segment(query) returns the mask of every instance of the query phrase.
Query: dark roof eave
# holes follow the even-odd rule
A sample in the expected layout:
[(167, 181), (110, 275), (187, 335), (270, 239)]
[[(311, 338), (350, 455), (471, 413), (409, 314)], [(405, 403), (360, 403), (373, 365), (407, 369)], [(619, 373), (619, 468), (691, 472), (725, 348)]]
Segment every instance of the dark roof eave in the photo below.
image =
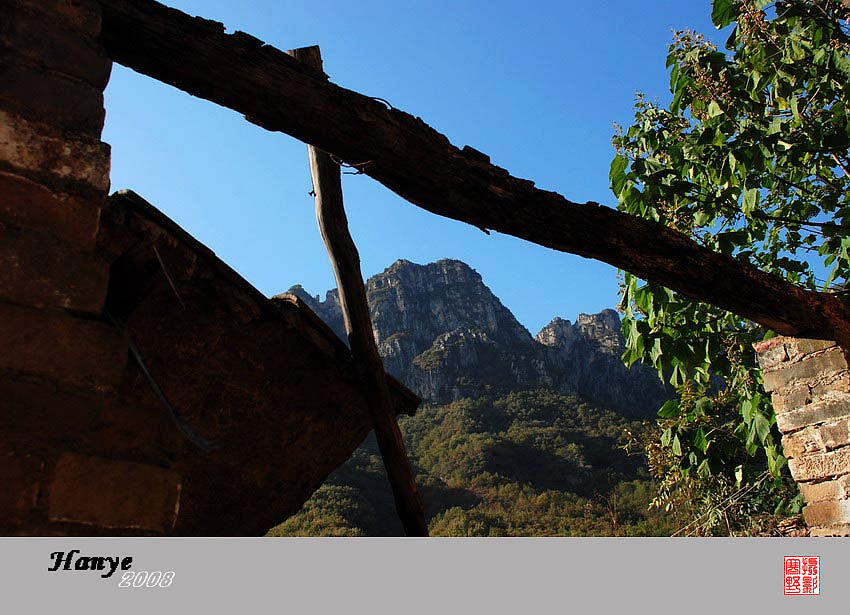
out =
[[(349, 348), (317, 314), (302, 300), (289, 292), (270, 300), (238, 273), (223, 261), (209, 248), (195, 238), (157, 208), (136, 193), (130, 190), (119, 190), (109, 197), (109, 207), (118, 207), (135, 214), (151, 222), (208, 263), (220, 276), (243, 292), (250, 296), (261, 311), (272, 318), (281, 318), (281, 310), (284, 305), (296, 310), (306, 321), (342, 355), (348, 357), (351, 361)], [(391, 389), (401, 401), (396, 413), (413, 415), (421, 402), (421, 398), (390, 374), (386, 374)]]

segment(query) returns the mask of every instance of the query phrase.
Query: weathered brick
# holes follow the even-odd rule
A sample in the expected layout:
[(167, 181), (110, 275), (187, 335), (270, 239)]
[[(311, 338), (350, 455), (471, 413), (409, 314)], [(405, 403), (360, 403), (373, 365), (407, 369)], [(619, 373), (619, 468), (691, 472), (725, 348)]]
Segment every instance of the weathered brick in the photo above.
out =
[(14, 524), (22, 522), (36, 506), (44, 467), (44, 462), (39, 458), (27, 455), (19, 455), (12, 453), (0, 454), (0, 513), (0, 524)]
[(83, 81), (102, 91), (107, 85), (111, 70), (111, 61), (102, 48), (91, 37), (81, 36), (80, 33), (46, 21), (43, 17), (37, 17), (19, 12), (9, 19), (0, 19), (0, 54), (5, 51), (9, 58), (13, 54), (39, 66)]
[(816, 483), (800, 483), (800, 489), (806, 502), (811, 504), (812, 503), (831, 500), (841, 500), (850, 498), (850, 475), (845, 475), (835, 479)]
[(771, 396), (775, 412), (780, 413), (799, 409), (813, 400), (810, 388), (807, 384), (801, 384), (787, 390), (782, 393), (775, 393)]
[(783, 344), (785, 339), (790, 339), (783, 336), (778, 336), (765, 340), (753, 343), (753, 347), (757, 354), (762, 354), (775, 346)]
[(850, 473), (850, 446), (829, 452), (806, 454), (789, 460), (789, 468), (794, 479), (799, 482), (819, 480)]
[(842, 524), (840, 525), (825, 527), (816, 527), (810, 528), (810, 536), (815, 537), (835, 537), (850, 536), (850, 524)]
[(776, 413), (777, 426), (783, 434), (796, 431), (808, 426), (836, 419), (841, 419), (850, 415), (850, 397), (825, 399), (809, 404), (797, 410)]
[(780, 338), (781, 342), (773, 340), (755, 345), (764, 376), (765, 388), (771, 392), (779, 429), (783, 433), (782, 446), (792, 475), (798, 483), (807, 505), (804, 510), (804, 517), (812, 536), (850, 535), (850, 423), (850, 373), (843, 349), (833, 341), (789, 338)]
[(772, 391), (784, 391), (796, 383), (814, 383), (822, 379), (832, 377), (842, 371), (847, 370), (848, 366), (841, 348), (835, 347), (815, 355), (807, 357), (805, 359), (776, 370), (763, 373), (765, 390)]
[(43, 310), (4, 304), (0, 304), (0, 364), (0, 368), (52, 377), (61, 381), (95, 387), (114, 387), (121, 381), (127, 360), (128, 342), (125, 332), (101, 323), (72, 317), (61, 311)]
[(72, 28), (92, 38), (96, 38), (100, 34), (101, 28), (101, 12), (100, 7), (96, 0), (6, 0), (0, 7), (0, 17), (9, 19), (27, 15), (37, 18), (43, 18), (62, 27)]
[(805, 453), (829, 451), (850, 444), (850, 417), (805, 428), (799, 431), (786, 435), (782, 439), (783, 448), (786, 457), (793, 458)]
[(84, 133), (96, 137), (100, 137), (105, 116), (102, 90), (86, 83), (30, 66), (0, 60), (0, 107), (32, 120), (48, 123), (55, 128)]
[(788, 357), (784, 343), (785, 338), (773, 338), (755, 345), (758, 355), (758, 359), (761, 369), (765, 371), (769, 371), (777, 367), (782, 363), (788, 360)]
[(93, 435), (97, 440), (104, 454), (119, 454), (123, 451), (123, 457), (129, 450), (139, 454), (139, 460), (151, 461), (163, 458), (180, 450), (186, 443), (185, 437), (175, 424), (168, 411), (155, 399), (151, 405), (145, 405), (126, 400), (120, 397), (108, 400), (104, 405), (98, 426)]
[(179, 507), (181, 484), (180, 476), (176, 472), (154, 466), (85, 456), (73, 453), (64, 453), (57, 463), (48, 496), (48, 516), (51, 521), (76, 523), (113, 529), (131, 529), (164, 534), (170, 532), (175, 523)]
[(166, 465), (185, 444), (185, 437), (175, 425), (168, 412), (156, 400), (148, 406), (121, 399), (120, 393), (107, 395), (80, 387), (63, 386), (49, 379), (23, 378), (18, 374), (0, 370), (0, 447), (49, 455), (59, 447), (88, 451), (104, 457), (118, 457), (126, 460)]
[(830, 526), (850, 523), (850, 500), (840, 500), (836, 501), (827, 501), (817, 502), (807, 505), (803, 511), (805, 522), (810, 526)]
[(850, 372), (846, 371), (840, 373), (835, 377), (830, 379), (826, 379), (810, 387), (811, 398), (815, 400), (826, 397), (834, 396), (835, 393), (850, 393)]
[(92, 429), (99, 424), (105, 403), (102, 395), (92, 391), (64, 389), (51, 380), (41, 380), (12, 378), (9, 372), (0, 372), (0, 432), (10, 434), (18, 432), (29, 433), (37, 437), (52, 440), (58, 437), (65, 438), (73, 434)]
[(782, 441), (783, 451), (786, 458), (796, 458), (805, 453), (822, 452), (826, 451), (817, 428), (808, 427), (797, 432), (783, 436)]
[(803, 338), (785, 338), (785, 346), (789, 360), (794, 361), (803, 356), (818, 352), (837, 346), (836, 342), (831, 340), (807, 339)]
[(829, 450), (835, 449), (850, 444), (850, 418), (833, 422), (825, 423), (817, 428), (821, 439), (825, 448)]
[(29, 121), (15, 114), (0, 110), (0, 160), (13, 168), (32, 173), (40, 177), (52, 175), (60, 179), (85, 184), (105, 194), (109, 188), (110, 146), (96, 139), (82, 135), (72, 138), (57, 132), (46, 125)]
[(42, 185), (25, 178), (11, 174), (0, 172), (0, 224), (6, 222), (16, 227), (48, 233), (54, 237), (88, 251), (94, 247), (100, 220), (100, 203), (96, 200), (85, 200), (54, 192)]
[(784, 391), (787, 387), (789, 383), (789, 379), (785, 374), (785, 369), (776, 369), (772, 371), (763, 371), (763, 381), (765, 390), (769, 393), (774, 393), (777, 391)]
[(4, 272), (0, 279), (0, 300), (38, 307), (61, 307), (92, 314), (100, 314), (106, 297), (109, 269), (108, 263), (90, 254), (81, 253), (70, 246), (31, 232), (20, 234), (7, 233), (0, 236), (0, 268)]

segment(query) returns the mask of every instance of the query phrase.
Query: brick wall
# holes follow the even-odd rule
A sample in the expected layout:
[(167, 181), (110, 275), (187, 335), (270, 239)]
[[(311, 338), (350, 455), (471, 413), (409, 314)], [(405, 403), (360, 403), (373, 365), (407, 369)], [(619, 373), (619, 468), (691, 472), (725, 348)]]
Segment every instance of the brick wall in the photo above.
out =
[(0, 524), (0, 534), (167, 533), (173, 527), (180, 496), (180, 479), (172, 470), (124, 456), (120, 451), (99, 448), (97, 441), (76, 436), (104, 422), (108, 402), (124, 371), (127, 358), (127, 335), (102, 320), (110, 267), (94, 250), (99, 218), (109, 187), (110, 149), (100, 138), (104, 119), (103, 98), (112, 63), (96, 42), (100, 27), (99, 5), (94, 0), (6, 0), (0, 4), (0, 278)]
[(806, 502), (804, 516), (813, 536), (850, 536), (850, 371), (846, 354), (835, 342), (779, 337), (757, 344), (756, 348), (764, 375), (765, 388), (771, 393), (779, 428), (783, 435), (782, 444), (793, 477), (799, 484)]

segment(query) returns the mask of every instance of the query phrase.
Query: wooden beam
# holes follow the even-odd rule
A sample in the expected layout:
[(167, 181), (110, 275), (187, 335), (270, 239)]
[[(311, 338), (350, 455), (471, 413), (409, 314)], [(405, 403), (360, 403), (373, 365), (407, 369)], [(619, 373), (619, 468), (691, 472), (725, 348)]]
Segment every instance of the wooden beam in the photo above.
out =
[[(397, 422), (383, 364), (375, 342), (371, 318), (361, 272), (359, 254), (349, 231), (344, 208), (340, 168), (326, 153), (309, 144), (308, 149), (318, 225), (334, 271), (345, 327), (358, 376), (364, 387), (378, 445), (391, 484), (397, 510), (407, 536), (428, 536), (428, 529), (421, 500)], [(290, 50), (289, 55), (318, 71), (323, 68), (319, 46)]]
[(807, 291), (750, 265), (707, 249), (684, 235), (663, 225), (592, 203), (574, 203), (556, 193), (542, 190), (490, 163), (488, 156), (468, 147), (458, 148), (420, 119), (390, 107), (379, 100), (336, 86), (320, 71), (308, 69), (284, 53), (244, 33), (225, 34), (223, 24), (192, 17), (151, 0), (103, 0), (102, 44), (116, 62), (239, 112), (258, 125), (293, 136), (354, 165), (407, 200), (430, 212), (515, 236), (554, 249), (600, 260), (675, 290), (688, 297), (713, 304), (761, 324), (781, 334), (834, 339), (850, 349), (850, 311), (833, 295)]

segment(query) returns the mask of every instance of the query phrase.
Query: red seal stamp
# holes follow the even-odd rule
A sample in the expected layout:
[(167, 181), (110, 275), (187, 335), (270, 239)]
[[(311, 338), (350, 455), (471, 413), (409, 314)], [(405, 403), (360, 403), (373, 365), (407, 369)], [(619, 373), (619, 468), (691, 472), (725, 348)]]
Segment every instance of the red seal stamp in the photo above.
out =
[(820, 595), (820, 584), (819, 579), (820, 567), (819, 556), (785, 556), (784, 561), (784, 595)]

